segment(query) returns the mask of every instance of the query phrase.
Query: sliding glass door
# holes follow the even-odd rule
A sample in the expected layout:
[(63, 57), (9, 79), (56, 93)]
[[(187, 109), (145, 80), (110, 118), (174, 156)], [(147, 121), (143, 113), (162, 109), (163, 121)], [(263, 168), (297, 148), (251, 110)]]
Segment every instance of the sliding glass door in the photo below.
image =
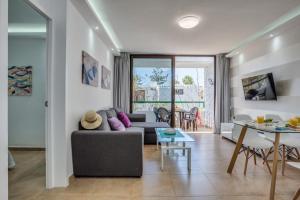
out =
[(214, 56), (183, 56), (161, 55), (133, 55), (131, 58), (131, 111), (135, 113), (142, 113), (146, 114), (146, 118), (148, 122), (163, 121), (167, 122), (174, 127), (179, 127), (192, 132), (212, 132), (214, 111), (214, 72), (215, 60)]
[(132, 58), (132, 62), (131, 91), (131, 106), (132, 112), (137, 113), (145, 113), (148, 121), (154, 122), (158, 121), (157, 114), (157, 110), (160, 109), (160, 111), (165, 117), (164, 121), (171, 123), (172, 103), (172, 58), (167, 56), (159, 56), (155, 57), (146, 57), (148, 58), (140, 57), (142, 58), (136, 57)]

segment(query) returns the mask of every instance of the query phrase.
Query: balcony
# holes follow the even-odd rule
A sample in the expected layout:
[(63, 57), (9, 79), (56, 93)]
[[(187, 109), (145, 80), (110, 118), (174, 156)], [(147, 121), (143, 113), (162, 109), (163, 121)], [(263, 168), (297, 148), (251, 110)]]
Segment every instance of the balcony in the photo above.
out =
[[(209, 110), (205, 110), (205, 101), (177, 101), (179, 100), (175, 101), (175, 127), (180, 127), (184, 128), (183, 123), (185, 122), (182, 118), (185, 112), (189, 112), (192, 108), (197, 107), (198, 109), (196, 124), (197, 122), (197, 128), (194, 132), (212, 132), (213, 126), (213, 114)], [(132, 101), (132, 109), (134, 113), (142, 113), (146, 114), (147, 121), (151, 122), (155, 122), (156, 121), (156, 117), (153, 111), (153, 110), (156, 106), (156, 108), (162, 107), (167, 109), (171, 114), (171, 108), (172, 102), (170, 101)]]

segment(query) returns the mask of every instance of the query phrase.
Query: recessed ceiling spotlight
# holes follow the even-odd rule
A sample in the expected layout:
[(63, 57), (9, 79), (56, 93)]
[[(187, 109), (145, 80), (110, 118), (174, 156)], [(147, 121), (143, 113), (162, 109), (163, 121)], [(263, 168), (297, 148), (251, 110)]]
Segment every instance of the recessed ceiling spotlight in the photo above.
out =
[(114, 48), (110, 49), (113, 51), (114, 51)]
[(274, 34), (270, 34), (269, 37), (272, 38), (274, 37)]
[(238, 55), (240, 52), (238, 51), (234, 54)]
[(188, 15), (190, 16), (185, 16), (180, 18), (178, 21), (178, 25), (182, 28), (186, 29), (190, 29), (195, 27), (199, 24), (200, 20), (200, 17), (196, 16)]
[(99, 27), (97, 26), (96, 25), (95, 30), (99, 30)]

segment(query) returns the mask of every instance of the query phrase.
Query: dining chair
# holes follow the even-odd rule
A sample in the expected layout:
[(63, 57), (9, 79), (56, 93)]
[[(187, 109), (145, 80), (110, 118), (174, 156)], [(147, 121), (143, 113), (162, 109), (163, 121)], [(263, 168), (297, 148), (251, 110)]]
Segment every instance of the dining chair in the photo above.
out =
[(183, 118), (184, 123), (185, 125), (185, 129), (189, 129), (191, 126), (193, 131), (197, 130), (197, 125), (196, 121), (197, 117), (198, 107), (193, 107), (189, 112), (185, 112)]
[[(288, 165), (292, 167), (300, 170), (300, 162), (287, 162)], [(293, 198), (293, 200), (297, 200), (300, 196), (300, 187), (296, 192)]]
[[(241, 152), (240, 150), (240, 153), (244, 152), (246, 157), (244, 169), (244, 174), (245, 176), (247, 172), (248, 162), (251, 157), (253, 157), (255, 166), (257, 164), (256, 161), (256, 154), (260, 154), (263, 160), (263, 164), (266, 163), (268, 170), (271, 175), (271, 169), (268, 162), (268, 156), (272, 153), (273, 143), (267, 140), (265, 140), (265, 136), (254, 129), (248, 128), (245, 136), (243, 142), (243, 148)], [(232, 134), (233, 140), (237, 142), (238, 139), (240, 135), (242, 128), (242, 126), (235, 124), (234, 123)], [(248, 115), (237, 115), (235, 116), (234, 116), (233, 120), (240, 121), (247, 120), (245, 121), (250, 121), (253, 119)]]
[[(287, 133), (285, 134), (281, 134), (280, 141), (280, 153), (282, 160), (282, 175), (284, 175), (285, 171), (287, 156), (290, 155), (292, 155), (297, 158), (296, 159), (300, 160), (300, 156), (298, 148), (300, 148), (300, 134), (291, 134)], [(277, 115), (272, 114), (269, 114), (265, 115), (266, 120), (267, 119), (273, 119), (273, 121), (283, 121), (281, 117)], [(275, 140), (274, 138), (274, 134), (270, 134), (266, 133), (267, 138), (272, 141), (274, 142)]]
[(158, 109), (157, 107), (153, 107), (153, 111), (155, 115), (156, 119), (156, 122), (159, 122)]
[(159, 120), (161, 122), (166, 122), (170, 124), (171, 116), (171, 112), (169, 112), (166, 108), (162, 107), (159, 107), (157, 111)]

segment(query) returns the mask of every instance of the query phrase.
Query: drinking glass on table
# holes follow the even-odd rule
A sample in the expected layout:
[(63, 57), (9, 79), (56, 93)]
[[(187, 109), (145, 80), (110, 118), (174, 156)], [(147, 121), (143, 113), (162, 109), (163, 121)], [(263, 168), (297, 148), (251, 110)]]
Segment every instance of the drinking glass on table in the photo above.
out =
[(264, 121), (264, 116), (257, 116), (257, 123), (260, 124), (264, 123), (265, 119)]

